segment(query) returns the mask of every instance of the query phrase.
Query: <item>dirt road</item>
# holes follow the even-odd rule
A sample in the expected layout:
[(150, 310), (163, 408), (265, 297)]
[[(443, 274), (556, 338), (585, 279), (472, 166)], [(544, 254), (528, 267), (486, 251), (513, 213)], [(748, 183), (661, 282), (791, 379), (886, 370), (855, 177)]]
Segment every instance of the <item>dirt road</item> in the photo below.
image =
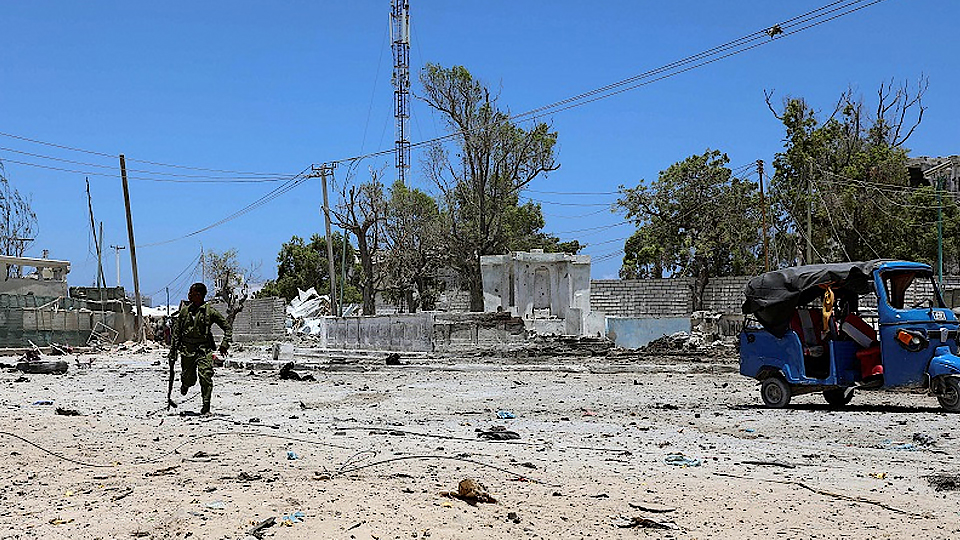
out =
[[(274, 517), (276, 523), (257, 534), (276, 539), (615, 538), (954, 538), (960, 531), (957, 452), (960, 446), (959, 416), (941, 413), (934, 398), (907, 394), (858, 394), (847, 408), (831, 411), (819, 395), (799, 396), (786, 411), (762, 409), (756, 383), (737, 374), (734, 360), (620, 359), (548, 359), (533, 363), (447, 358), (397, 366), (365, 364), (311, 372), (317, 381), (280, 381), (275, 371), (217, 370), (212, 417), (180, 416), (180, 411), (199, 408), (195, 387), (176, 411), (164, 411), (166, 384), (161, 350), (96, 355), (91, 368), (72, 367), (64, 376), (0, 373), (0, 454), (0, 538), (243, 538), (257, 524)], [(473, 504), (443, 495), (468, 477), (479, 481), (497, 502)], [(266, 353), (249, 350), (240, 355), (267, 357)]]

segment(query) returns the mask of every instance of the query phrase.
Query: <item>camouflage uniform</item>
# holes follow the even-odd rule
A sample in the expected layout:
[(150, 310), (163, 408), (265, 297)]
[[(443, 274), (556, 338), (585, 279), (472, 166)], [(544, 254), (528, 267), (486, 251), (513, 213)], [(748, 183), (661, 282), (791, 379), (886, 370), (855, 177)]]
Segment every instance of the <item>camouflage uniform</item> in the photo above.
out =
[(232, 329), (226, 318), (209, 304), (205, 303), (198, 307), (188, 304), (183, 306), (175, 317), (173, 333), (175, 343), (170, 352), (171, 361), (179, 352), (181, 360), (181, 393), (186, 394), (187, 390), (195, 384), (199, 376), (203, 405), (201, 412), (206, 413), (210, 411), (213, 383), (213, 352), (215, 348), (214, 339), (211, 329), (214, 323), (225, 332), (219, 348), (224, 351), (229, 345), (232, 335)]

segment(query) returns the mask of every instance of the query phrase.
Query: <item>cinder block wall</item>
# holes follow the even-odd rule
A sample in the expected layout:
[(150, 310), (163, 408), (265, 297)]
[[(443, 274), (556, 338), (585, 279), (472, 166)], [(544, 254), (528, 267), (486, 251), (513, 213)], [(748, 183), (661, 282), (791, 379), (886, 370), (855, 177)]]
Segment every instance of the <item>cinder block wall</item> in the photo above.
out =
[[(285, 335), (286, 303), (283, 298), (275, 297), (267, 298), (250, 298), (245, 301), (243, 310), (238, 314), (234, 322), (233, 335), (234, 342), (243, 342), (268, 341), (281, 338)], [(213, 306), (226, 316), (226, 305), (217, 301)], [(215, 337), (219, 340), (223, 333), (215, 325), (213, 330)]]
[(688, 316), (692, 311), (692, 296), (693, 278), (669, 278), (665, 279), (633, 280), (591, 280), (590, 309), (612, 316), (657, 318), (666, 317), (679, 317)]
[[(591, 310), (602, 312), (608, 316), (653, 318), (687, 317), (693, 313), (693, 294), (695, 283), (693, 278), (667, 278), (663, 279), (631, 280), (591, 280)], [(734, 314), (739, 314), (743, 300), (743, 286), (751, 276), (734, 276), (711, 279), (703, 293), (703, 310)]]

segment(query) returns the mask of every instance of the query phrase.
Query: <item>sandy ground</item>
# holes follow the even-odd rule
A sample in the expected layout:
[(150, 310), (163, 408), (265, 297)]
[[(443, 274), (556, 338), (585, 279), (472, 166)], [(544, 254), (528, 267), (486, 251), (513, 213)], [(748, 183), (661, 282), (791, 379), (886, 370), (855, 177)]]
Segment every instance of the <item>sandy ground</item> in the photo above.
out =
[[(419, 360), (399, 367), (367, 362), (315, 371), (316, 382), (280, 381), (275, 371), (217, 370), (213, 417), (180, 416), (180, 411), (200, 408), (195, 388), (176, 411), (164, 411), (166, 384), (162, 350), (92, 355), (92, 368), (71, 367), (67, 375), (25, 375), (7, 369), (0, 373), (0, 455), (0, 538), (243, 538), (254, 525), (273, 516), (278, 524), (263, 531), (264, 538), (424, 539), (469, 538), (954, 538), (960, 531), (960, 491), (934, 489), (928, 477), (959, 475), (960, 417), (941, 413), (934, 398), (913, 394), (861, 393), (843, 410), (830, 410), (819, 394), (796, 397), (788, 410), (761, 409), (757, 383), (737, 374), (734, 360), (640, 358), (616, 360), (555, 358), (523, 363), (479, 358)], [(497, 502), (474, 505), (441, 495), (468, 477), (481, 482)], [(477, 434), (498, 426), (519, 434), (517, 441), (483, 441)], [(692, 461), (685, 466), (666, 463), (677, 452)], [(301, 511), (303, 519), (284, 527), (282, 518)], [(267, 353), (249, 348), (239, 356), (267, 358)], [(56, 407), (80, 411), (80, 416), (57, 415)], [(498, 419), (498, 411), (512, 411), (516, 419)], [(654, 529), (654, 522), (676, 528)]]

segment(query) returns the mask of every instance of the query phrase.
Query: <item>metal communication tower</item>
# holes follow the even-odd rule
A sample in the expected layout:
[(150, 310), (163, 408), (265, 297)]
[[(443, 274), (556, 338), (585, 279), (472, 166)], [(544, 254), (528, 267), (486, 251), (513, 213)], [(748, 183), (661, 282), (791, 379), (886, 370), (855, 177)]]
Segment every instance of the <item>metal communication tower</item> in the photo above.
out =
[(409, 35), (409, 0), (391, 0), (391, 36), (394, 65), (393, 82), (395, 89), (396, 148), (396, 164), (399, 182), (405, 184), (406, 171), (410, 168), (410, 142), (408, 138), (409, 100), (410, 75), (409, 70), (409, 50), (410, 46)]

